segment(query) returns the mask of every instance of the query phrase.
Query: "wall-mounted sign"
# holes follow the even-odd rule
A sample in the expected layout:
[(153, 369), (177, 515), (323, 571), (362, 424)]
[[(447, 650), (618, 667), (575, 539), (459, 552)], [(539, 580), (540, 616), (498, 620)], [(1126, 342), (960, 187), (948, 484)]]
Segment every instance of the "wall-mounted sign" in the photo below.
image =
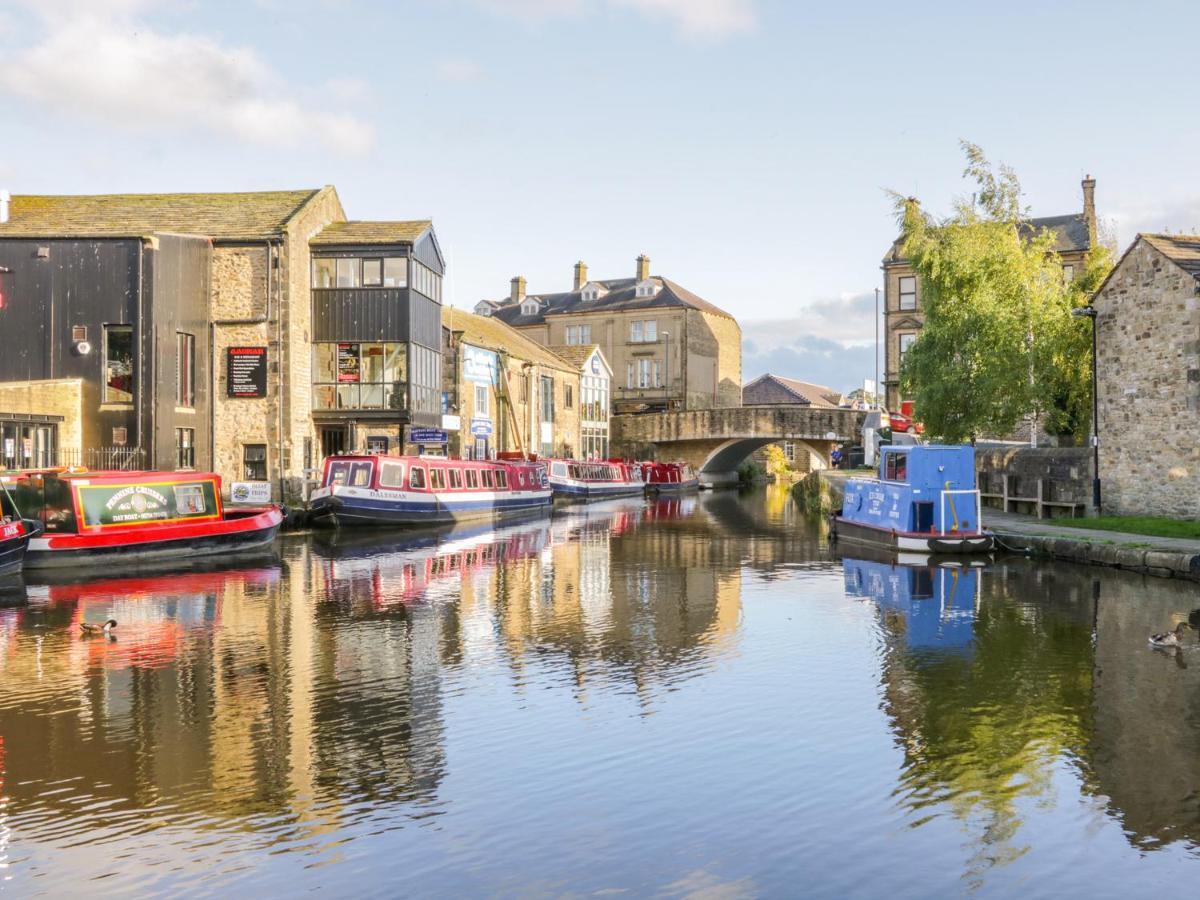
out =
[(429, 444), (444, 444), (448, 443), (448, 435), (445, 430), (434, 428), (411, 427), (409, 437), (410, 442), (418, 445)]
[(465, 380), (478, 383), (497, 384), (498, 358), (497, 353), (463, 344), (463, 376)]
[(461, 417), (457, 415), (444, 414), (442, 417), (442, 428), (448, 431), (457, 431), (461, 430)]
[(470, 431), (472, 435), (479, 437), (487, 437), (493, 435), (493, 424), (490, 419), (474, 418), (471, 422)]
[(267, 348), (262, 346), (227, 348), (227, 396), (233, 398), (265, 398), (267, 394)]
[(232, 503), (269, 503), (271, 499), (271, 484), (267, 482), (233, 482), (231, 486), (230, 497)]
[(360, 379), (359, 343), (339, 343), (337, 349), (337, 379), (339, 383), (358, 383)]

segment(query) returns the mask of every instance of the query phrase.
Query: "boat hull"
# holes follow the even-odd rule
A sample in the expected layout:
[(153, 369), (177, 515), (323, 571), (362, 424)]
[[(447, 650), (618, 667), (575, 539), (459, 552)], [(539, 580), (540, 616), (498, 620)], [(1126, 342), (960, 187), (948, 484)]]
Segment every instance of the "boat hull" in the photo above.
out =
[(552, 495), (549, 489), (493, 495), (482, 493), (477, 496), (418, 494), (414, 492), (387, 492), (367, 489), (339, 487), (317, 491), (310, 502), (310, 518), (314, 524), (339, 527), (376, 526), (409, 527), (428, 527), (480, 520), (498, 520), (520, 516), (528, 516), (549, 510)]
[(647, 482), (646, 489), (648, 493), (663, 494), (675, 494), (699, 490), (700, 485), (698, 479), (692, 479), (682, 482)]
[(283, 519), (283, 512), (277, 506), (263, 509), (241, 510), (227, 514), (219, 521), (196, 522), (142, 529), (123, 529), (80, 534), (45, 534), (31, 539), (24, 563), (25, 569), (30, 570), (101, 564), (141, 563), (151, 561), (187, 560), (218, 555), (227, 556), (261, 550), (273, 543)]
[(21, 570), (30, 540), (40, 529), (31, 529), (28, 522), (23, 521), (0, 525), (0, 577), (16, 574)]
[(842, 516), (834, 516), (833, 521), (833, 533), (836, 540), (845, 542), (889, 548), (896, 551), (932, 554), (980, 554), (992, 552), (995, 538), (987, 532), (979, 532), (959, 534), (943, 534), (899, 532), (849, 520)]
[(645, 485), (641, 482), (597, 482), (557, 481), (551, 477), (550, 482), (555, 498), (571, 500), (585, 500), (606, 499), (625, 496), (632, 496), (645, 493)]

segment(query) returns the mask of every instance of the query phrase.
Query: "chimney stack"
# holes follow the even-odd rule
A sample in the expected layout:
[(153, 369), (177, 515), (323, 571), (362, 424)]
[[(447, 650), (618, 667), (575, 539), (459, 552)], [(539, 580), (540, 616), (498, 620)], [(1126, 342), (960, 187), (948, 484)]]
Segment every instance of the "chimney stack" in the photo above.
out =
[(650, 260), (647, 255), (642, 254), (638, 256), (636, 263), (636, 277), (639, 282), (650, 278)]
[(526, 295), (526, 279), (522, 276), (515, 276), (511, 281), (510, 299), (517, 304), (523, 301)]
[(588, 268), (585, 262), (580, 261), (575, 264), (574, 268), (573, 291), (577, 291), (581, 289), (583, 285), (587, 283), (588, 279)]
[(9, 190), (0, 190), (0, 223), (7, 223), (9, 220), (10, 205), (11, 197)]
[(1097, 244), (1098, 236), (1098, 228), (1094, 197), (1096, 181), (1088, 174), (1082, 182), (1084, 205), (1083, 213), (1088, 230), (1090, 247), (1094, 248)]

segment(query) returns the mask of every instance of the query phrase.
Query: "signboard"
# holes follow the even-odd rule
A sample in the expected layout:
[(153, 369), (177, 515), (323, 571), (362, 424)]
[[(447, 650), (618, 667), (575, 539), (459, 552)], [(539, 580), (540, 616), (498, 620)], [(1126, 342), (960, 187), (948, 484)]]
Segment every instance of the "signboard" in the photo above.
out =
[(265, 398), (267, 394), (267, 348), (259, 345), (254, 347), (227, 347), (227, 396), (233, 398)]
[(414, 427), (410, 429), (409, 439), (411, 443), (418, 444), (444, 444), (448, 443), (448, 435), (445, 430), (434, 428), (428, 428)]
[(339, 343), (337, 349), (337, 382), (342, 383), (359, 383), (360, 377), (359, 343)]
[(496, 353), (464, 344), (462, 348), (463, 354), (463, 376), (465, 380), (478, 383), (497, 384), (498, 358)]
[(490, 419), (484, 419), (476, 418), (471, 420), (470, 433), (478, 437), (487, 437), (493, 435), (493, 425)]
[(442, 417), (442, 428), (448, 431), (457, 431), (461, 430), (461, 417), (457, 415), (444, 414)]
[(271, 502), (271, 484), (267, 482), (233, 482), (231, 486), (230, 497), (232, 503), (246, 503), (265, 504)]
[(217, 518), (219, 510), (214, 481), (204, 481), (124, 484), (76, 485), (84, 527), (123, 525), (150, 522), (167, 522)]

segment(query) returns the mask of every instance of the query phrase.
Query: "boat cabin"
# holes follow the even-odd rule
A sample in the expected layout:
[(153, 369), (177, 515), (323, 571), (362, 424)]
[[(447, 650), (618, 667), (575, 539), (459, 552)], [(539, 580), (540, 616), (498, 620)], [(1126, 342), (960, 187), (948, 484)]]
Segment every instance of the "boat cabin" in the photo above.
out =
[(843, 518), (853, 522), (898, 532), (917, 533), (974, 533), (980, 528), (980, 502), (976, 484), (974, 450), (971, 446), (915, 445), (911, 446), (886, 446), (882, 448), (877, 479), (848, 479), (843, 507)]
[(430, 456), (409, 456), (399, 457), (372, 454), (355, 456), (332, 456), (325, 460), (322, 487), (356, 487), (371, 490), (398, 490), (445, 493), (464, 492), (500, 492), (544, 489), (546, 485), (545, 467), (539, 463), (477, 460), (464, 460)]

